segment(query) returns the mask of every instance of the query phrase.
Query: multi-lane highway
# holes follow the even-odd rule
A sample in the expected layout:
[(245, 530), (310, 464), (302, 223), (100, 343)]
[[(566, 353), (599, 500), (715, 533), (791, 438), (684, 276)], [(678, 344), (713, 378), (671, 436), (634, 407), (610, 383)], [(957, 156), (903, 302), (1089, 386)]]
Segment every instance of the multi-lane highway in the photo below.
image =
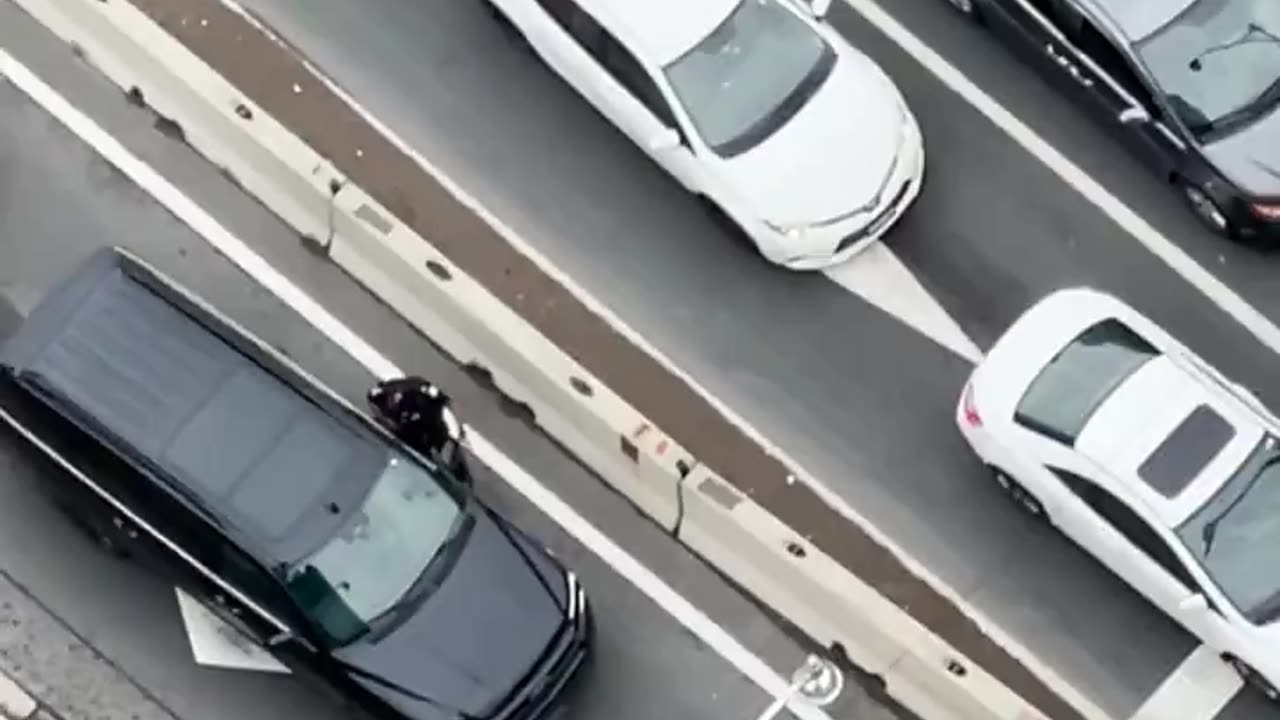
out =
[[(821, 275), (793, 275), (769, 267), (715, 227), (697, 206), (554, 76), (503, 38), (476, 2), (425, 6), (408, 0), (282, 2), (255, 0), (245, 3), (411, 145), (422, 152), (678, 364), (819, 477), (1109, 714), (1128, 718), (1194, 649), (1194, 641), (1061, 538), (1025, 522), (1000, 500), (953, 430), (950, 416), (968, 364)], [(927, 184), (919, 203), (886, 242), (983, 348), (1027, 305), (1054, 288), (1085, 283), (1117, 294), (1158, 320), (1273, 406), (1280, 407), (1280, 385), (1273, 378), (1274, 355), (1215, 302), (1179, 275), (1037, 155), (1025, 149), (896, 42), (842, 2), (831, 13), (834, 25), (886, 67), (904, 90), (924, 128), (928, 158)], [(1271, 319), (1280, 319), (1280, 296), (1270, 278), (1272, 260), (1225, 244), (1202, 233), (1168, 190), (1124, 155), (1110, 137), (985, 34), (964, 24), (939, 0), (896, 0), (886, 6), (891, 17), (1149, 222)], [(1245, 690), (1218, 717), (1276, 717)]]
[[(5, 622), (0, 662), (68, 717), (210, 720), (343, 717), (342, 709), (280, 675), (201, 667), (195, 663), (172, 588), (97, 550), (42, 500), (36, 488), (51, 470), (6, 435), (0, 441), (0, 612)], [(153, 120), (8, 2), (0, 1), (0, 45), (172, 182), (339, 318), (398, 364), (431, 377), (450, 389), (467, 421), (671, 586), (784, 677), (800, 664), (805, 650), (768, 618), (522, 421), (504, 414), (503, 405), (328, 263), (308, 252), (290, 230), (182, 144), (156, 131)], [(19, 91), (0, 77), (0, 329), (9, 326), (35, 303), (41, 290), (102, 244), (119, 244), (135, 250), (288, 354), (351, 399), (359, 401), (372, 376), (283, 303), (212, 250), (205, 241)], [(585, 579), (597, 611), (599, 638), (595, 661), (572, 695), (566, 718), (726, 720), (756, 718), (773, 699), (747, 679), (714, 643), (704, 642), (676, 616), (641, 592), (645, 579), (623, 574), (492, 474), (480, 467), (478, 485), (483, 498), (544, 541)], [(868, 698), (852, 679), (830, 717), (881, 720), (903, 717)]]

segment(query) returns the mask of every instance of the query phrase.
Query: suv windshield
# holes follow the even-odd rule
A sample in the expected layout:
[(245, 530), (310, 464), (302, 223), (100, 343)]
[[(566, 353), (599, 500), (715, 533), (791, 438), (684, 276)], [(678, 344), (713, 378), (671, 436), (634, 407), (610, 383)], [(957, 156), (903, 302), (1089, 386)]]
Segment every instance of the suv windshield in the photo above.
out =
[(1138, 52), (1182, 119), (1198, 134), (1214, 131), (1228, 132), (1273, 110), (1280, 101), (1280, 3), (1276, 0), (1195, 0), (1189, 8), (1136, 45)]
[(339, 533), (319, 550), (290, 569), (286, 585), (296, 601), (336, 646), (349, 643), (366, 633), (370, 622), (395, 608), (456, 531), (464, 514), (459, 503), (424, 466), (398, 454), (391, 455), (362, 506), (352, 514)]
[(716, 153), (727, 158), (741, 153), (767, 139), (799, 110), (822, 83), (834, 63), (834, 52), (815, 30), (777, 0), (742, 0), (728, 18), (693, 48), (663, 69), (702, 140)]
[(1270, 622), (1280, 617), (1280, 573), (1274, 560), (1275, 548), (1280, 545), (1280, 449), (1274, 436), (1266, 435), (1238, 470), (1217, 493), (1176, 530), (1179, 537), (1230, 601), (1252, 622), (1259, 624)]

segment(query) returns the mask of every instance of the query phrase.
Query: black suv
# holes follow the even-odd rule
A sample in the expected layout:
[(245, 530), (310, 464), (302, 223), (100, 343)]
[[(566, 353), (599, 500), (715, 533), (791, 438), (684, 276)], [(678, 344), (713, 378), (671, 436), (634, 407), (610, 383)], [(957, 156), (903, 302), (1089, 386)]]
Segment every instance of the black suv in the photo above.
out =
[(102, 249), (43, 298), (15, 334), (0, 347), (0, 420), (64, 471), (49, 490), (60, 507), (103, 542), (153, 567), (275, 655), (298, 676), (320, 682), (375, 718), (533, 720), (548, 714), (589, 653), (592, 625), (584, 592), (573, 575), (540, 546), (476, 500), (466, 486), (411, 450), (271, 348), (125, 250)]
[(1280, 242), (1280, 75), (1280, 0), (946, 0), (1008, 38), (1095, 110), (1177, 187), (1198, 217), (1217, 234), (1245, 242)]

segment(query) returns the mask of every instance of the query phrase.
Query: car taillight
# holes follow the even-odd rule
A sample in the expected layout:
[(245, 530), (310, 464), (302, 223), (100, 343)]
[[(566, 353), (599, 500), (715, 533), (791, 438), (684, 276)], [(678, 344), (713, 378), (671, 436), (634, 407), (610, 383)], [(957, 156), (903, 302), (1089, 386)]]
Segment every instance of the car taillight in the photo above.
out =
[(1252, 207), (1253, 212), (1258, 216), (1267, 221), (1280, 221), (1280, 203), (1254, 203)]
[(962, 399), (962, 410), (965, 423), (972, 427), (982, 427), (982, 419), (976, 408), (973, 397), (973, 389), (972, 384), (967, 384), (963, 392)]

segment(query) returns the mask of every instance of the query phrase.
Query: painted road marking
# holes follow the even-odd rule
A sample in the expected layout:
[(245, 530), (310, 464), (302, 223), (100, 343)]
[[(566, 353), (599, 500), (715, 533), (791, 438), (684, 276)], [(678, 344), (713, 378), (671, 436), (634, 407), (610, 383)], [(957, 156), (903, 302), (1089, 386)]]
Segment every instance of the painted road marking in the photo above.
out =
[(1217, 652), (1205, 645), (1201, 645), (1191, 652), (1132, 716), (1129, 720), (1213, 720), (1244, 684), (1239, 675), (1221, 660)]
[(961, 327), (897, 256), (882, 241), (876, 241), (846, 262), (823, 271), (825, 275), (837, 284), (880, 308), (949, 350), (974, 363), (981, 359), (982, 353)]
[(212, 667), (289, 674), (290, 670), (266, 650), (242, 632), (223, 621), (197, 600), (180, 589), (175, 588), (179, 608), (187, 633), (193, 656), (198, 664)]
[[(23, 65), (0, 48), (0, 75), (5, 75), (41, 107), (208, 242), (212, 246), (379, 378), (403, 375), (403, 371), (244, 243), (201, 207)], [(468, 445), (483, 462), (587, 548), (592, 551), (768, 695), (786, 693), (789, 682), (713, 620), (487, 440), (474, 428), (467, 426)], [(799, 720), (832, 720), (826, 712), (798, 703), (788, 708)]]
[(10, 718), (14, 720), (25, 720), (35, 714), (39, 703), (15, 681), (4, 673), (0, 673), (0, 717)]

